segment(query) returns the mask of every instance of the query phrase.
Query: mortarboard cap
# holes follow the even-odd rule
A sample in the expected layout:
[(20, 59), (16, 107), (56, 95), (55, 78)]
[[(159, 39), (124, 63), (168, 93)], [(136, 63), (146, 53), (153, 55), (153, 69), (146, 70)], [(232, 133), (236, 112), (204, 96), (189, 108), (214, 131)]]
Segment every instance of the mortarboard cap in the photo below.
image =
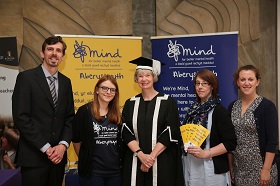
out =
[(150, 70), (155, 74), (158, 76), (159, 74), (160, 76), (161, 70), (161, 65), (165, 65), (165, 64), (160, 62), (160, 61), (152, 59), (150, 59), (143, 57), (139, 57), (131, 61), (130, 62), (130, 63), (135, 64), (137, 65), (136, 69), (145, 69)]

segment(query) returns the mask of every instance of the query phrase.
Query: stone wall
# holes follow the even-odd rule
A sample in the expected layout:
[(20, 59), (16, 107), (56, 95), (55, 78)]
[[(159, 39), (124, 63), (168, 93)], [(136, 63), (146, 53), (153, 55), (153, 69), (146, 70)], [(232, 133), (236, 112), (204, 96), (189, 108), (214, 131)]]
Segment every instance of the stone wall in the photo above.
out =
[(271, 99), (275, 104), (277, 100), (277, 77), (276, 44), (276, 0), (165, 0), (66, 0), (62, 1), (52, 0), (0, 0), (0, 20), (1, 24), (0, 31), (0, 36), (17, 36), (19, 57), (21, 71), (34, 67), (41, 63), (41, 59), (39, 53), (42, 43), (46, 37), (55, 34), (94, 35), (143, 36), (143, 56), (151, 57), (151, 45), (149, 37), (154, 36), (208, 33), (235, 31), (239, 31), (239, 65), (249, 64), (253, 64), (260, 68), (262, 77), (259, 89), (259, 94)]

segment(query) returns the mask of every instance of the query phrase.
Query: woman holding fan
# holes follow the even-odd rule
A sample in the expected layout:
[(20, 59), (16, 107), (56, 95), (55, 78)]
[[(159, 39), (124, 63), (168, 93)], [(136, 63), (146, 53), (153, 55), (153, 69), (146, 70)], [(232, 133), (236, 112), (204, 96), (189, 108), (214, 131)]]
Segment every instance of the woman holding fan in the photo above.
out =
[(221, 105), (218, 93), (219, 86), (217, 77), (211, 71), (204, 69), (197, 73), (194, 79), (194, 83), (196, 94), (196, 100), (187, 112), (183, 123), (186, 124), (193, 124), (192, 123), (201, 125), (210, 131), (209, 135), (199, 148), (199, 146), (189, 146), (186, 150), (187, 155), (183, 157), (183, 163), (185, 182), (186, 186), (201, 185), (231, 185), (230, 180), (227, 152), (234, 150), (236, 146), (236, 137), (233, 125), (231, 121), (230, 116), (226, 109)]

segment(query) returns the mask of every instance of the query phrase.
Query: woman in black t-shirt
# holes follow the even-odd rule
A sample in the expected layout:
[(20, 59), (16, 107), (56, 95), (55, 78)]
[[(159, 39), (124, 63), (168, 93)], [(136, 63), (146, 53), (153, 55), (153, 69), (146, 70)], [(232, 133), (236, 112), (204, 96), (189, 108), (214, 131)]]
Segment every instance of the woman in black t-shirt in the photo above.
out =
[(93, 101), (82, 106), (78, 109), (73, 122), (73, 139), (72, 139), (75, 151), (79, 158), (78, 165), (79, 178), (81, 186), (119, 186), (121, 185), (122, 149), (122, 143), (120, 139), (119, 134), (121, 123), (121, 115), (119, 109), (119, 96), (118, 85), (115, 78), (111, 75), (105, 75), (96, 83), (94, 90), (94, 97)]

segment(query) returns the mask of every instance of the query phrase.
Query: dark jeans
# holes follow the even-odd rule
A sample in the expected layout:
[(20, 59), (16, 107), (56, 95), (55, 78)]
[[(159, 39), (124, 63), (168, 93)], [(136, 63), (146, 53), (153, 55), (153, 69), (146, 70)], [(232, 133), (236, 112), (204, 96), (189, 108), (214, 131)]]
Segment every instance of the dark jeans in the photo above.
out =
[(89, 178), (84, 178), (80, 176), (79, 178), (80, 184), (82, 186), (121, 186), (121, 176), (109, 177), (96, 176), (92, 176)]

